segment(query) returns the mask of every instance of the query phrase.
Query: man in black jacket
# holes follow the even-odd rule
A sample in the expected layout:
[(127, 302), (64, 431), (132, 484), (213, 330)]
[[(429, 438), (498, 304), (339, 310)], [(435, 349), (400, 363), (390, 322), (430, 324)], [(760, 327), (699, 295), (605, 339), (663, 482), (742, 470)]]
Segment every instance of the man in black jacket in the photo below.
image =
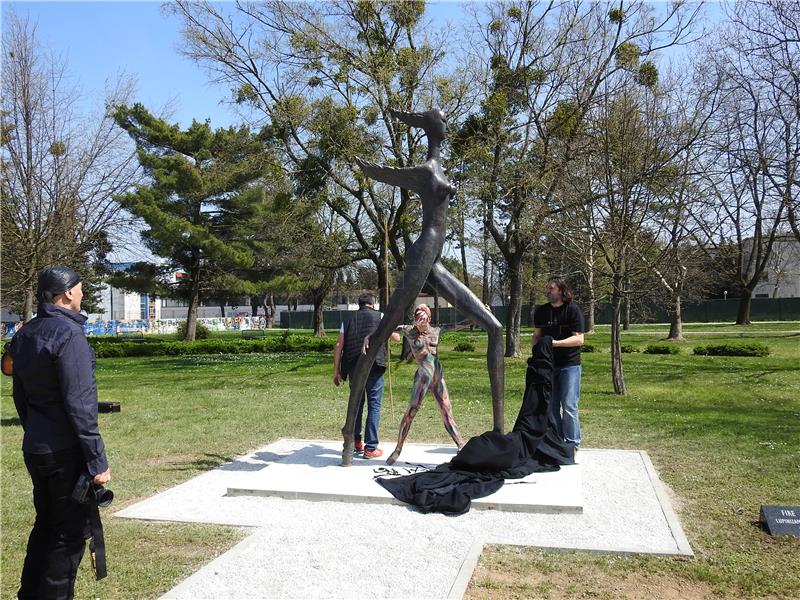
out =
[(87, 318), (79, 312), (83, 295), (80, 275), (65, 266), (44, 269), (39, 275), (37, 294), (38, 308), (37, 317), (26, 324), (13, 338), (7, 349), (13, 360), (13, 398), (24, 431), (23, 444), (24, 459), (33, 483), (33, 501), (37, 516), (28, 541), (18, 598), (68, 599), (73, 597), (75, 580), (89, 531), (89, 507), (70, 498), (80, 475), (87, 471), (97, 485), (110, 481), (110, 472), (97, 419), (97, 396), (94, 369), (96, 360), (81, 327)]
[[(364, 338), (373, 334), (383, 316), (375, 309), (376, 299), (372, 293), (364, 293), (359, 298), (359, 310), (346, 323), (342, 324), (338, 338), (334, 348), (334, 367), (333, 382), (338, 387), (352, 371), (362, 353)], [(378, 354), (368, 377), (365, 389), (365, 398), (362, 398), (356, 418), (354, 434), (356, 453), (363, 453), (363, 458), (378, 458), (384, 453), (378, 447), (378, 432), (386, 366), (386, 350), (384, 345)], [(365, 399), (367, 407), (367, 417), (364, 427), (364, 437), (362, 442), (361, 431)], [(399, 334), (393, 333), (391, 339), (399, 340)]]

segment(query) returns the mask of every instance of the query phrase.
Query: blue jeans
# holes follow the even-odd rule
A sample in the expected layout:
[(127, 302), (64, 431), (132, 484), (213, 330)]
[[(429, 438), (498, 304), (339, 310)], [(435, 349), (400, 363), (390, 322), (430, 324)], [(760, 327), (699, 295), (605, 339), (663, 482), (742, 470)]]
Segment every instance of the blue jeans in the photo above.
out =
[(373, 367), (367, 379), (365, 390), (365, 394), (360, 403), (355, 423), (354, 438), (356, 442), (362, 440), (362, 423), (365, 400), (367, 405), (367, 416), (364, 431), (364, 444), (366, 450), (375, 450), (378, 445), (378, 432), (380, 421), (381, 404), (384, 387), (384, 367)]
[(551, 403), (551, 408), (560, 434), (565, 441), (574, 443), (577, 448), (581, 440), (578, 408), (582, 370), (582, 365), (572, 365), (554, 369)]

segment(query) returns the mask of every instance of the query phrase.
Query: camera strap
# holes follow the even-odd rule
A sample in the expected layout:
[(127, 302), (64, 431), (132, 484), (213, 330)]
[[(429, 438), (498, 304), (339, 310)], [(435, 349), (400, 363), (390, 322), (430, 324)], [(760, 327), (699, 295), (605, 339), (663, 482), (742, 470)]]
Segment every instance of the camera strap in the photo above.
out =
[(103, 529), (98, 505), (95, 501), (89, 504), (91, 532), (90, 547), (90, 554), (92, 567), (96, 580), (104, 579), (107, 575), (107, 571), (105, 547)]

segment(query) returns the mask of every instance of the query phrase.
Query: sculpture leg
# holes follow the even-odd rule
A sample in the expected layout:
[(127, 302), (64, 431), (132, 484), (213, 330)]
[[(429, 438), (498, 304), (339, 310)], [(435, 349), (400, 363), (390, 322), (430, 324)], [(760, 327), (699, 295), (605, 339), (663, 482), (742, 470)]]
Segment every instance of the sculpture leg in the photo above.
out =
[(471, 320), (485, 330), (488, 334), (487, 363), (492, 395), (493, 411), (493, 429), (501, 433), (504, 429), (504, 371), (502, 326), (493, 314), (468, 288), (437, 261), (432, 268), (429, 278), (429, 282), (436, 290), (438, 294), (444, 298)]
[(432, 382), (432, 372), (423, 365), (420, 365), (415, 377), (408, 408), (401, 421), (397, 444), (395, 449), (385, 462), (389, 465), (394, 464), (402, 451), (403, 446), (409, 432), (412, 423)]
[(452, 414), (452, 406), (446, 384), (442, 372), (441, 363), (437, 360), (435, 377), (431, 390), (437, 402), (443, 421), (445, 428), (457, 446), (459, 450), (463, 447), (464, 441), (459, 431)]

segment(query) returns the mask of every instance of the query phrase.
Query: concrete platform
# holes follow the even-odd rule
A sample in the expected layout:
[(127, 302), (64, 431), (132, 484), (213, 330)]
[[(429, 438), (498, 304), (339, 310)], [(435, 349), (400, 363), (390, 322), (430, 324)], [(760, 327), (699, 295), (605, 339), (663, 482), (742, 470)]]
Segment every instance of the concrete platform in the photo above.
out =
[[(266, 472), (285, 462), (302, 458), (297, 448), (315, 447), (318, 459), (345, 476), (363, 465), (366, 472), (386, 465), (356, 459), (357, 468), (341, 468), (338, 464), (340, 442), (313, 442), (298, 440), (281, 440), (117, 512), (114, 517), (153, 520), (214, 523), (255, 528), (250, 536), (167, 592), (166, 599), (308, 598), (462, 598), (484, 544), (495, 543), (564, 550), (685, 556), (693, 554), (666, 492), (647, 454), (641, 451), (584, 449), (579, 452), (583, 512), (515, 512), (504, 510), (473, 510), (459, 517), (421, 513), (405, 506), (367, 502), (291, 499), (274, 496), (229, 496), (228, 489), (258, 488), (253, 482), (265, 480)], [(444, 461), (452, 449), (441, 449)]]
[[(395, 465), (387, 466), (384, 459), (365, 459), (355, 456), (351, 467), (343, 468), (341, 464), (341, 442), (286, 440), (282, 446), (282, 456), (266, 461), (265, 468), (244, 473), (238, 482), (228, 486), (227, 496), (273, 496), (289, 499), (301, 499), (315, 501), (328, 500), (361, 503), (390, 503), (403, 505), (374, 480), (379, 477), (390, 477), (406, 475), (430, 469), (451, 459), (456, 453), (455, 447), (419, 444), (408, 444)], [(472, 501), (472, 509), (489, 509), (522, 512), (583, 512), (582, 469), (579, 464), (564, 467), (557, 472), (535, 473), (519, 480), (510, 480), (494, 495)]]

